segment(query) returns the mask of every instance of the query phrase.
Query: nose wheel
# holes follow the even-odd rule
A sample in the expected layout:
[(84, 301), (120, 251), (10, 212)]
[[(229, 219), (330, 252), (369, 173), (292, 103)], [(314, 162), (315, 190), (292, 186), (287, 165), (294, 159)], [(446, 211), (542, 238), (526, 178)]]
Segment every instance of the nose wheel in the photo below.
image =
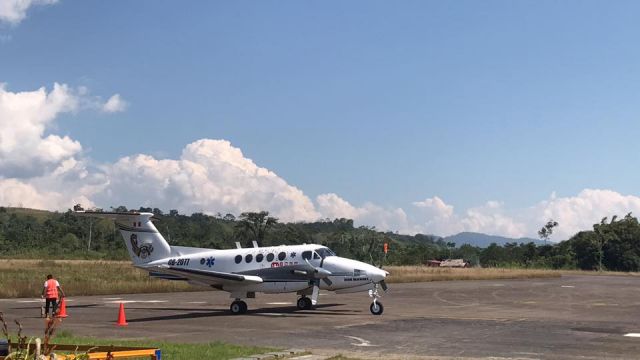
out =
[(371, 304), (370, 307), (370, 312), (374, 315), (380, 315), (383, 313), (384, 309), (384, 307), (382, 303), (374, 300)]
[(297, 308), (300, 310), (311, 310), (312, 308), (312, 303), (311, 299), (305, 296), (301, 297), (297, 300)]
[(241, 300), (236, 300), (230, 305), (230, 309), (231, 313), (235, 315), (244, 314), (247, 312), (248, 308), (247, 303)]
[(372, 290), (369, 290), (369, 296), (373, 298), (373, 301), (370, 306), (370, 312), (374, 315), (380, 315), (384, 312), (384, 307), (382, 303), (378, 300), (381, 296), (379, 293), (379, 284), (374, 282), (374, 286)]

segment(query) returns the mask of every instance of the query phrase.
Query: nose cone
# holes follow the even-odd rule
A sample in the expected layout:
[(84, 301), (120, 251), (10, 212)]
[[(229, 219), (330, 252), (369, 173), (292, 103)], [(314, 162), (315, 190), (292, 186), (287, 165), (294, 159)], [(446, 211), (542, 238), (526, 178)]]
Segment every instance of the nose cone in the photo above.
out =
[(371, 280), (376, 283), (383, 281), (389, 273), (386, 271), (372, 266), (371, 268), (367, 270), (368, 275)]

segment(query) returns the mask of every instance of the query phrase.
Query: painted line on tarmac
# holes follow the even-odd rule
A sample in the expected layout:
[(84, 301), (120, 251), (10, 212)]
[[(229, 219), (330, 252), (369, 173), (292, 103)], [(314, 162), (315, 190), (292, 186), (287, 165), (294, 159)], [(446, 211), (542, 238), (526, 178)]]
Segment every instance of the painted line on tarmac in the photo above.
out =
[[(18, 303), (44, 303), (44, 300), (19, 300)], [(69, 302), (75, 301), (72, 299), (67, 299), (64, 301)]]
[(274, 317), (282, 317), (287, 315), (283, 313), (256, 313), (255, 315), (261, 316)]
[(265, 304), (269, 305), (293, 305), (293, 303), (289, 302), (270, 302)]
[(627, 337), (633, 337), (640, 338), (640, 333), (628, 333), (623, 336)]
[(562, 285), (561, 288), (575, 288), (575, 286), (569, 285)]
[(185, 302), (188, 304), (207, 304), (207, 302), (205, 301), (193, 301), (189, 302)]
[(364, 347), (368, 347), (377, 346), (379, 345), (372, 345), (369, 341), (362, 338), (357, 337), (353, 336), (346, 336), (344, 337), (349, 338), (353, 340), (359, 341), (359, 343), (351, 343), (351, 345), (355, 346)]
[(105, 303), (110, 303), (114, 304), (121, 303), (166, 303), (169, 301), (167, 300), (117, 300), (115, 301), (105, 301)]
[(111, 300), (121, 300), (124, 298), (116, 297), (111, 297), (107, 298), (103, 298), (102, 300), (108, 301)]

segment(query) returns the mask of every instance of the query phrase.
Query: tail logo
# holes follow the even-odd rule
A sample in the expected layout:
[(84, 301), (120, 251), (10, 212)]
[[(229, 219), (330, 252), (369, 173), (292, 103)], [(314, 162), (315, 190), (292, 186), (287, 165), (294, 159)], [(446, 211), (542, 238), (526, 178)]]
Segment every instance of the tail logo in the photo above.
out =
[(136, 255), (137, 256), (143, 259), (148, 258), (146, 257), (150, 256), (153, 251), (153, 246), (150, 244), (142, 244), (140, 247), (138, 244), (138, 239), (137, 234), (131, 234), (130, 239), (131, 246), (132, 250)]

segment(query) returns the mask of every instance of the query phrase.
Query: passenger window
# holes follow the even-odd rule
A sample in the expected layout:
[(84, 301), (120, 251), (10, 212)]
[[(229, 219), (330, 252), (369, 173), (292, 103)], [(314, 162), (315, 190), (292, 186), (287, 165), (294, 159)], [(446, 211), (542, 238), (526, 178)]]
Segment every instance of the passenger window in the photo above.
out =
[(235, 263), (238, 264), (242, 261), (242, 257), (241, 255), (237, 255), (235, 258)]
[(315, 252), (313, 253), (314, 259), (320, 259), (320, 256)]
[(312, 257), (312, 252), (310, 251), (305, 251), (303, 252), (302, 253), (302, 259), (310, 260)]
[(253, 259), (253, 256), (251, 254), (247, 254), (249, 255), (246, 255), (245, 259), (246, 263), (250, 263)]
[(268, 262), (272, 262), (274, 259), (274, 255), (273, 253), (269, 253), (266, 258)]
[(280, 252), (278, 255), (278, 259), (281, 261), (283, 261), (286, 257), (286, 253), (284, 252)]
[(263, 254), (259, 254), (255, 257), (257, 258), (255, 259), (258, 263), (263, 261), (264, 256)]

